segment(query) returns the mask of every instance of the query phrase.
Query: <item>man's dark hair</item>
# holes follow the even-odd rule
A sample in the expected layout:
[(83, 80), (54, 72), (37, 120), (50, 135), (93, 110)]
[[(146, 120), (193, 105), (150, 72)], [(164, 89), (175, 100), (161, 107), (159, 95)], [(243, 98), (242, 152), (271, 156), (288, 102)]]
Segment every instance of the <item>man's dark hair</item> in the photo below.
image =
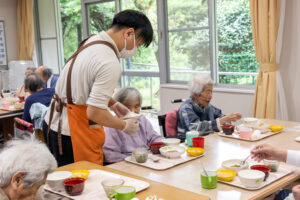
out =
[(52, 70), (53, 69), (47, 68), (42, 71), (42, 75), (45, 77), (46, 75), (49, 79), (51, 77), (53, 73)]
[(33, 72), (37, 69), (34, 67), (29, 67), (25, 69), (27, 70), (31, 70)]
[(25, 78), (24, 85), (26, 90), (28, 90), (33, 93), (37, 92), (39, 89), (44, 88), (44, 83), (38, 74), (34, 73), (32, 73), (26, 76), (28, 77)]
[(147, 47), (149, 46), (153, 39), (153, 29), (151, 24), (149, 20), (146, 15), (141, 12), (134, 10), (124, 10), (115, 15), (112, 23), (111, 28), (114, 28), (119, 31), (123, 28), (127, 27), (129, 28), (133, 28), (137, 31), (141, 30), (138, 36), (137, 34), (137, 38), (142, 37), (144, 41), (144, 46)]

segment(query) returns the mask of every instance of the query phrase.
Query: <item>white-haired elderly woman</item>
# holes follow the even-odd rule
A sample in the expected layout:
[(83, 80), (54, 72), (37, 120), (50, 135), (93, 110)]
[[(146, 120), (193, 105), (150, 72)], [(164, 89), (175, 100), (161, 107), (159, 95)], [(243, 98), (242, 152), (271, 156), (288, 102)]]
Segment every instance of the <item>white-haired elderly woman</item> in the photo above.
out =
[[(106, 137), (104, 147), (103, 145), (103, 150), (105, 162), (110, 163), (118, 162), (124, 160), (126, 157), (131, 155), (132, 151), (139, 147), (149, 149), (149, 144), (152, 142), (156, 142), (161, 141), (161, 137), (153, 128), (149, 120), (144, 116), (138, 119), (139, 126), (139, 130), (134, 134), (127, 134), (117, 129), (109, 128), (105, 128)], [(137, 89), (129, 87), (120, 89), (115, 95), (114, 99), (119, 102), (123, 104), (131, 111), (138, 114), (140, 111), (142, 102), (142, 98), (140, 93)]]
[(35, 199), (36, 194), (40, 186), (44, 184), (48, 173), (53, 172), (57, 166), (57, 162), (48, 149), (46, 145), (35, 139), (31, 138), (29, 138), (22, 140), (12, 140), (6, 143), (0, 153), (0, 200), (31, 200)]
[(206, 135), (213, 132), (217, 132), (220, 130), (220, 126), (225, 123), (229, 123), (237, 120), (241, 118), (241, 114), (237, 113), (232, 113), (225, 116), (220, 109), (217, 108), (210, 104), (212, 97), (213, 86), (213, 82), (209, 75), (198, 75), (189, 82), (190, 98), (185, 101), (181, 106), (178, 112), (178, 135), (180, 138), (184, 138), (187, 131), (193, 130), (197, 130), (200, 136), (202, 135)]

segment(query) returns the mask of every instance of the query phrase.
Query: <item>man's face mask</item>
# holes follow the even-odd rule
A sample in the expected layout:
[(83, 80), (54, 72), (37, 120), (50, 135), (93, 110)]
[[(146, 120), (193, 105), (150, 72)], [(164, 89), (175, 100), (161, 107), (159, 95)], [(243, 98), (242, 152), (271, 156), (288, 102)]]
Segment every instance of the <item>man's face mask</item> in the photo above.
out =
[(127, 43), (125, 38), (124, 41), (125, 39), (125, 43), (124, 47), (120, 52), (120, 57), (123, 58), (130, 58), (136, 54), (137, 50), (136, 42), (135, 37), (135, 33), (134, 35), (134, 47), (130, 50), (128, 50), (126, 49)]

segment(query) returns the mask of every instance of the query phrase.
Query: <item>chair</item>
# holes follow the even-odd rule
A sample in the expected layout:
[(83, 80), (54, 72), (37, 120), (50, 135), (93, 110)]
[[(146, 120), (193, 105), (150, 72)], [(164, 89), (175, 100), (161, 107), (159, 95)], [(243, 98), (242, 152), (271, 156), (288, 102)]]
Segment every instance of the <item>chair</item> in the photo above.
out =
[(26, 121), (17, 117), (15, 117), (14, 120), (14, 131), (15, 137), (20, 138), (28, 137), (29, 136), (33, 135), (39, 139), (44, 142), (43, 132), (41, 130), (37, 129), (35, 129), (33, 124)]
[[(163, 134), (164, 137), (167, 138), (179, 138), (182, 142), (186, 139), (184, 138), (180, 138), (178, 137), (177, 132), (177, 114), (179, 109), (178, 108), (168, 112), (167, 114), (163, 115), (159, 115), (158, 118), (159, 126), (161, 127)], [(170, 102), (172, 103), (179, 103), (185, 101), (184, 99), (175, 99)]]

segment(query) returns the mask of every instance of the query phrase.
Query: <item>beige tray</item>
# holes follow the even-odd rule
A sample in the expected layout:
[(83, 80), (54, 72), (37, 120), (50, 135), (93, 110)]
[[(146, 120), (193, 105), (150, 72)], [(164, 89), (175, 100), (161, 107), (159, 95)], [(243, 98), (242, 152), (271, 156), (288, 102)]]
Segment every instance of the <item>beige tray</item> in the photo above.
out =
[(196, 159), (203, 156), (205, 154), (203, 153), (202, 155), (194, 157), (189, 156), (186, 152), (185, 153), (180, 156), (182, 157), (176, 158), (166, 158), (159, 154), (153, 155), (154, 154), (149, 154), (150, 157), (157, 157), (160, 159), (158, 162), (154, 162), (152, 159), (146, 159), (148, 160), (144, 163), (137, 163), (134, 158), (133, 158), (130, 156), (125, 158), (125, 161), (142, 166), (153, 169), (158, 170), (165, 170), (173, 167), (180, 164)]
[(268, 131), (270, 132), (262, 133), (262, 137), (258, 139), (253, 140), (249, 139), (240, 138), (237, 132), (235, 131), (232, 135), (228, 135), (224, 134), (222, 131), (217, 134), (220, 136), (230, 138), (241, 140), (255, 142), (253, 141), (258, 141), (271, 136), (282, 132), (282, 131), (274, 132)]
[(277, 172), (271, 172), (270, 171), (269, 176), (266, 181), (264, 181), (260, 187), (256, 188), (248, 188), (243, 185), (240, 181), (239, 177), (236, 175), (233, 180), (234, 181), (228, 182), (222, 181), (218, 180), (218, 181), (223, 183), (226, 184), (241, 188), (248, 190), (258, 190), (264, 187), (269, 185), (274, 182), (279, 180), (280, 179), (294, 172), (294, 171), (292, 166), (289, 166), (281, 162)]
[(96, 199), (107, 200), (109, 199), (106, 195), (104, 190), (101, 184), (102, 181), (107, 178), (120, 178), (124, 180), (125, 181), (124, 186), (132, 186), (136, 188), (136, 192), (139, 192), (149, 187), (150, 185), (149, 183), (139, 180), (121, 175), (116, 174), (109, 172), (93, 169), (95, 170), (89, 170), (90, 172), (89, 176), (85, 183), (84, 190), (82, 194), (77, 196), (70, 196), (64, 191), (62, 191), (58, 192), (51, 189), (48, 185), (44, 185), (44, 190), (54, 193), (76, 200), (85, 200), (89, 199), (92, 200)]

